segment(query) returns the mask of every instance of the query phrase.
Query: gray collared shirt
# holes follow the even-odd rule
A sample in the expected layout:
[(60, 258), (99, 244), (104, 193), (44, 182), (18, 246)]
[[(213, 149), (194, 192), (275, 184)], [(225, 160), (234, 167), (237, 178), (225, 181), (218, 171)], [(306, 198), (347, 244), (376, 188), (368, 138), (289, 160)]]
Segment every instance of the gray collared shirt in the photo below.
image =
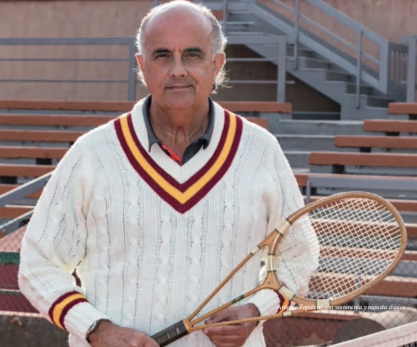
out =
[[(186, 149), (183, 155), (182, 160), (182, 164), (184, 164), (192, 158), (201, 148), (205, 149), (209, 144), (213, 133), (214, 127), (214, 107), (212, 99), (208, 97), (209, 103), (209, 121), (208, 126), (204, 134), (198, 138), (193, 141)], [(149, 108), (151, 104), (152, 98), (150, 94), (146, 99), (143, 105), (143, 111), (145, 124), (148, 135), (149, 146), (148, 150), (149, 152), (154, 144), (157, 144), (165, 151), (162, 146), (163, 145), (162, 141), (158, 138), (154, 132), (150, 121)]]

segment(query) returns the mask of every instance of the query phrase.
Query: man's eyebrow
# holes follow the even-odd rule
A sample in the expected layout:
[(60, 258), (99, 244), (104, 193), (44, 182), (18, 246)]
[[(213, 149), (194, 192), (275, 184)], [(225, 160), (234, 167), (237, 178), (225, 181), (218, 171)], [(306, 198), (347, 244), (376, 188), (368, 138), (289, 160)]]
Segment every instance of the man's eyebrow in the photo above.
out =
[(154, 56), (158, 54), (165, 53), (170, 53), (170, 50), (168, 49), (162, 48), (158, 48), (160, 49), (156, 49), (152, 54), (152, 56)]
[(193, 47), (185, 49), (185, 52), (203, 53), (204, 53), (201, 48), (197, 47)]
[[(163, 54), (170, 53), (172, 52), (168, 49), (166, 48), (157, 48), (152, 54), (152, 56), (158, 55), (159, 54)], [(204, 53), (202, 49), (198, 47), (192, 47), (185, 49), (184, 52), (190, 53), (188, 52), (195, 53), (199, 53), (204, 54)]]

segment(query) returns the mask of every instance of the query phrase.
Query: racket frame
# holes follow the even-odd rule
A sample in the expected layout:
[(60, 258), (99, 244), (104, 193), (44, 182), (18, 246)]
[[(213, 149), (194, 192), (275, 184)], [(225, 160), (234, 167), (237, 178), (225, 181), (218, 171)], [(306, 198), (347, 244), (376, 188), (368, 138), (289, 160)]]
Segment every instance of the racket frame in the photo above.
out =
[[(313, 311), (334, 306), (342, 305), (354, 299), (374, 285), (383, 280), (394, 268), (398, 263), (405, 250), (407, 237), (405, 225), (399, 213), (392, 204), (383, 198), (375, 194), (364, 192), (358, 192), (354, 191), (352, 192), (335, 194), (313, 202), (294, 212), (279, 224), (255, 249), (251, 251), (213, 291), (188, 317), (165, 330), (181, 327), (181, 329), (185, 329), (182, 336), (200, 330), (210, 327), (239, 324), (277, 318), (302, 315), (306, 312)], [(335, 201), (350, 198), (358, 198), (375, 200), (391, 212), (399, 226), (401, 239), (401, 244), (398, 252), (395, 258), (392, 262), (378, 277), (349, 294), (333, 299), (320, 300), (308, 299), (297, 295), (283, 284), (278, 277), (275, 267), (275, 255), (282, 239), (293, 224), (302, 217), (320, 206), (324, 206)], [(195, 326), (198, 324), (224, 309), (260, 291), (266, 289), (273, 290), (279, 293), (285, 298), (297, 304), (299, 308), (275, 314), (201, 325)], [(262, 283), (255, 288), (224, 304), (219, 307), (196, 318), (195, 318), (207, 304), (224, 286), (254, 255), (266, 247), (268, 247), (267, 274)]]

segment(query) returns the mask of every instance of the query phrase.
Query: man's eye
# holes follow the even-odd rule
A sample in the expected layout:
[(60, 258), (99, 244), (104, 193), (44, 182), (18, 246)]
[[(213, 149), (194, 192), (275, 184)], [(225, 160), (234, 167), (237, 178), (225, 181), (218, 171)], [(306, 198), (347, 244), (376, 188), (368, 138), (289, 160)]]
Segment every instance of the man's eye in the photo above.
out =
[(163, 59), (168, 58), (168, 54), (166, 53), (162, 53), (164, 54), (159, 54), (155, 57), (158, 59)]
[(186, 54), (187, 59), (188, 58), (195, 59), (200, 58), (200, 54), (198, 53), (192, 52), (190, 52)]

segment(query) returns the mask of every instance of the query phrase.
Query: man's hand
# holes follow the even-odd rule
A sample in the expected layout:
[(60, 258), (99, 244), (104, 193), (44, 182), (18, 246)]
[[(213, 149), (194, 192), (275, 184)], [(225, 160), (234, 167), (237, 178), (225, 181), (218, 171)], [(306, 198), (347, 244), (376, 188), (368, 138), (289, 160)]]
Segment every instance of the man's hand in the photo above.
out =
[(98, 327), (89, 337), (90, 343), (92, 347), (159, 347), (156, 341), (152, 339), (144, 333), (134, 329), (121, 327), (112, 323), (109, 321), (103, 321), (99, 323)]
[[(246, 322), (248, 323), (207, 328), (202, 331), (206, 334), (212, 343), (217, 347), (239, 347), (243, 345), (251, 333), (256, 326), (258, 322)], [(224, 321), (235, 320), (259, 316), (260, 314), (258, 308), (253, 304), (247, 304), (242, 306), (230, 307), (215, 314), (206, 321), (207, 324), (220, 322)]]

